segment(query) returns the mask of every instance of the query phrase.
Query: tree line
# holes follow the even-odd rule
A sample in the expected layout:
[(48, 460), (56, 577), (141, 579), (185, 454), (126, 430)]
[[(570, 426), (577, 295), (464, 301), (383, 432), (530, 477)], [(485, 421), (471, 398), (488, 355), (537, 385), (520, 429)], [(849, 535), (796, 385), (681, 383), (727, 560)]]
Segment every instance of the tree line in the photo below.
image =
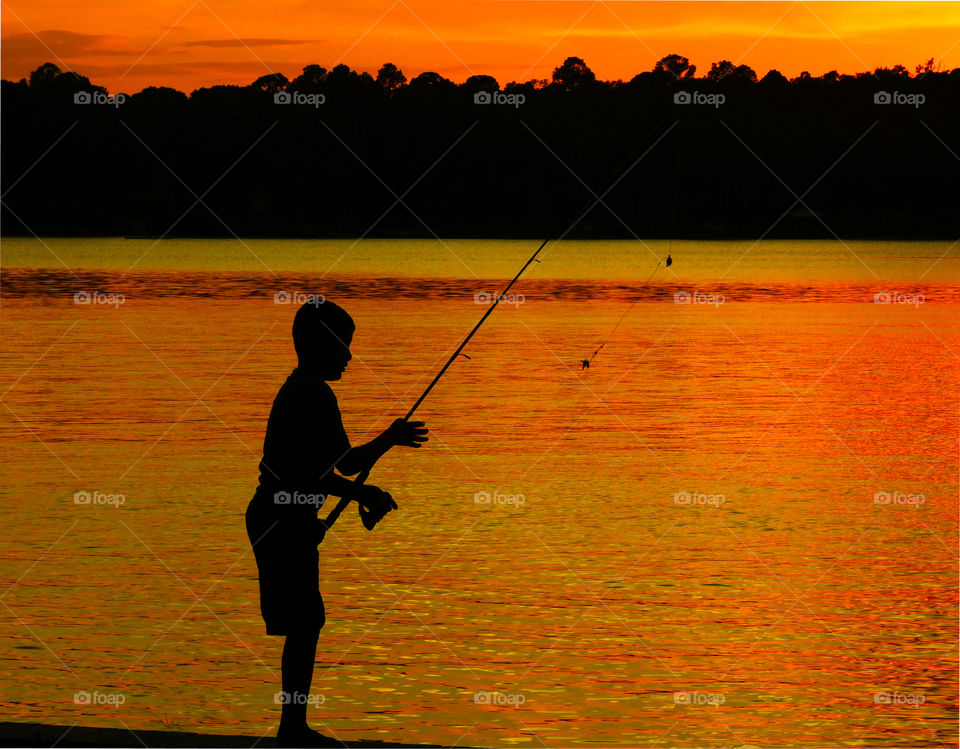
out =
[[(569, 57), (548, 79), (501, 84), (489, 75), (474, 75), (459, 85), (432, 71), (408, 78), (390, 62), (374, 74), (308, 64), (292, 81), (280, 73), (262, 76), (248, 86), (217, 85), (185, 93), (153, 85), (135, 94), (110, 93), (81, 75), (45, 63), (21, 81), (0, 81), (4, 194), (0, 230), (7, 235), (79, 235), (301, 237), (373, 236), (520, 237), (567, 234), (572, 237), (836, 237), (956, 238), (960, 69), (939, 71), (931, 59), (910, 71), (902, 65), (852, 75), (803, 73), (790, 80), (774, 69), (760, 77), (748, 66), (720, 60), (701, 76), (687, 58), (673, 53), (627, 81), (600, 81), (581, 58)], [(595, 206), (574, 226), (574, 219), (591, 202)]]

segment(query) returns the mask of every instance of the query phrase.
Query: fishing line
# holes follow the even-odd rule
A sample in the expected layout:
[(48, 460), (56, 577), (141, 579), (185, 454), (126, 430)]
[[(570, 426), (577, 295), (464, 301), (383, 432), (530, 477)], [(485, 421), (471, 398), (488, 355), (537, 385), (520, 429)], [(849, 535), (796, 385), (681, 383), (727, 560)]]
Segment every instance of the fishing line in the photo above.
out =
[[(642, 297), (638, 295), (622, 315), (617, 322), (606, 338), (588, 359), (581, 359), (581, 371), (588, 369), (593, 361), (601, 351), (613, 337), (623, 321), (633, 309)], [(673, 263), (672, 258), (669, 253), (665, 261), (660, 259), (651, 274), (641, 287), (648, 285), (661, 265), (668, 267)]]
[[(669, 268), (672, 263), (672, 247), (675, 230), (675, 225), (677, 208), (683, 138), (683, 124), (681, 119), (678, 134), (678, 144), (671, 212), (668, 252), (666, 260), (659, 260), (653, 271), (640, 288), (647, 287), (661, 265)], [(638, 295), (622, 315), (613, 328), (597, 349), (594, 350), (591, 356), (580, 360), (582, 371), (589, 369), (591, 365), (601, 351), (610, 341), (622, 323), (642, 297)]]
[(678, 133), (678, 146), (672, 207), (671, 212), (670, 235), (668, 250), (668, 258), (672, 250), (672, 246), (674, 238), (676, 217), (678, 201), (678, 192), (680, 180), (681, 164), (684, 140), (683, 137), (683, 121), (681, 118)]

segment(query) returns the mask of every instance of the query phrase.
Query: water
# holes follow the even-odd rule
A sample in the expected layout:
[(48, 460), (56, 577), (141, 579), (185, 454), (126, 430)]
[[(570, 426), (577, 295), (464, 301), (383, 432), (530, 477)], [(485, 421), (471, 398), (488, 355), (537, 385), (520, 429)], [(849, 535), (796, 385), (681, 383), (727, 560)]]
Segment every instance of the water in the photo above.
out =
[[(428, 449), (389, 453), (370, 478), (396, 496), (402, 508), (371, 534), (348, 512), (321, 548), (321, 576), (328, 617), (318, 652), (313, 725), (340, 738), (494, 746), (666, 745), (671, 746), (935, 746), (956, 744), (957, 616), (958, 381), (960, 278), (957, 249), (948, 243), (814, 242), (566, 242), (548, 247), (510, 303), (501, 307), (418, 413), (433, 430)], [(274, 294), (323, 293), (345, 304), (358, 323), (353, 362), (336, 391), (353, 442), (370, 438), (409, 406), (482, 311), (474, 295), (495, 291), (534, 250), (535, 241), (279, 241), (8, 239), (4, 243), (0, 430), (5, 473), (1, 496), (8, 539), (0, 555), (3, 713), (9, 720), (260, 735), (275, 730), (280, 640), (264, 636), (242, 514), (256, 482), (260, 445), (272, 396), (294, 364), (288, 334), (294, 306), (275, 303)], [(639, 301), (587, 373), (579, 367), (638, 296)], [(123, 494), (122, 506), (74, 504), (77, 491)], [(76, 692), (91, 692), (124, 704), (77, 705)], [(676, 262), (642, 285), (668, 250)], [(81, 292), (100, 293), (89, 305), (73, 303)]]

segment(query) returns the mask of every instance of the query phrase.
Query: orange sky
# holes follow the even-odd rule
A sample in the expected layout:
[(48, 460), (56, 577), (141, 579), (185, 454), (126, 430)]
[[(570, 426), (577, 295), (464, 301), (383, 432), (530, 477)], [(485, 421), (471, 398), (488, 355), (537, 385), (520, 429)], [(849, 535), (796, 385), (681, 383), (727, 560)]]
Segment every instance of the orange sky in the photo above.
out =
[(761, 75), (773, 66), (790, 77), (806, 69), (816, 76), (832, 69), (850, 73), (901, 63), (911, 69), (933, 56), (946, 69), (960, 67), (960, 2), (653, 2), (569, 0), (352, 0), (336, 4), (325, 0), (270, 0), (257, 4), (235, 0), (4, 0), (2, 8), (2, 77), (17, 80), (46, 61), (84, 75), (111, 92), (134, 93), (149, 85), (168, 85), (187, 92), (201, 86), (222, 83), (248, 84), (266, 72), (282, 72), (292, 79), (306, 64), (347, 64), (354, 69), (375, 72), (383, 62), (395, 62), (409, 77), (431, 69), (459, 82), (473, 74), (491, 74), (501, 82), (547, 77), (569, 55), (581, 56), (602, 80), (626, 78), (652, 67), (658, 58), (674, 52), (688, 56), (703, 75), (714, 60), (727, 59), (750, 65)]

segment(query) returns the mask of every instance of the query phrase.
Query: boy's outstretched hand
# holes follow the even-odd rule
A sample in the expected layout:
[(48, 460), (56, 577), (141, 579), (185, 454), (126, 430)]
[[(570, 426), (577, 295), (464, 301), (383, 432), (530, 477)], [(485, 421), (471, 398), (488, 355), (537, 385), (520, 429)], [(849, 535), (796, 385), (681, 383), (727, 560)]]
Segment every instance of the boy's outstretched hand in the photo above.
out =
[(418, 448), (429, 439), (427, 435), (429, 431), (426, 427), (424, 421), (408, 421), (398, 417), (386, 431), (393, 445)]

